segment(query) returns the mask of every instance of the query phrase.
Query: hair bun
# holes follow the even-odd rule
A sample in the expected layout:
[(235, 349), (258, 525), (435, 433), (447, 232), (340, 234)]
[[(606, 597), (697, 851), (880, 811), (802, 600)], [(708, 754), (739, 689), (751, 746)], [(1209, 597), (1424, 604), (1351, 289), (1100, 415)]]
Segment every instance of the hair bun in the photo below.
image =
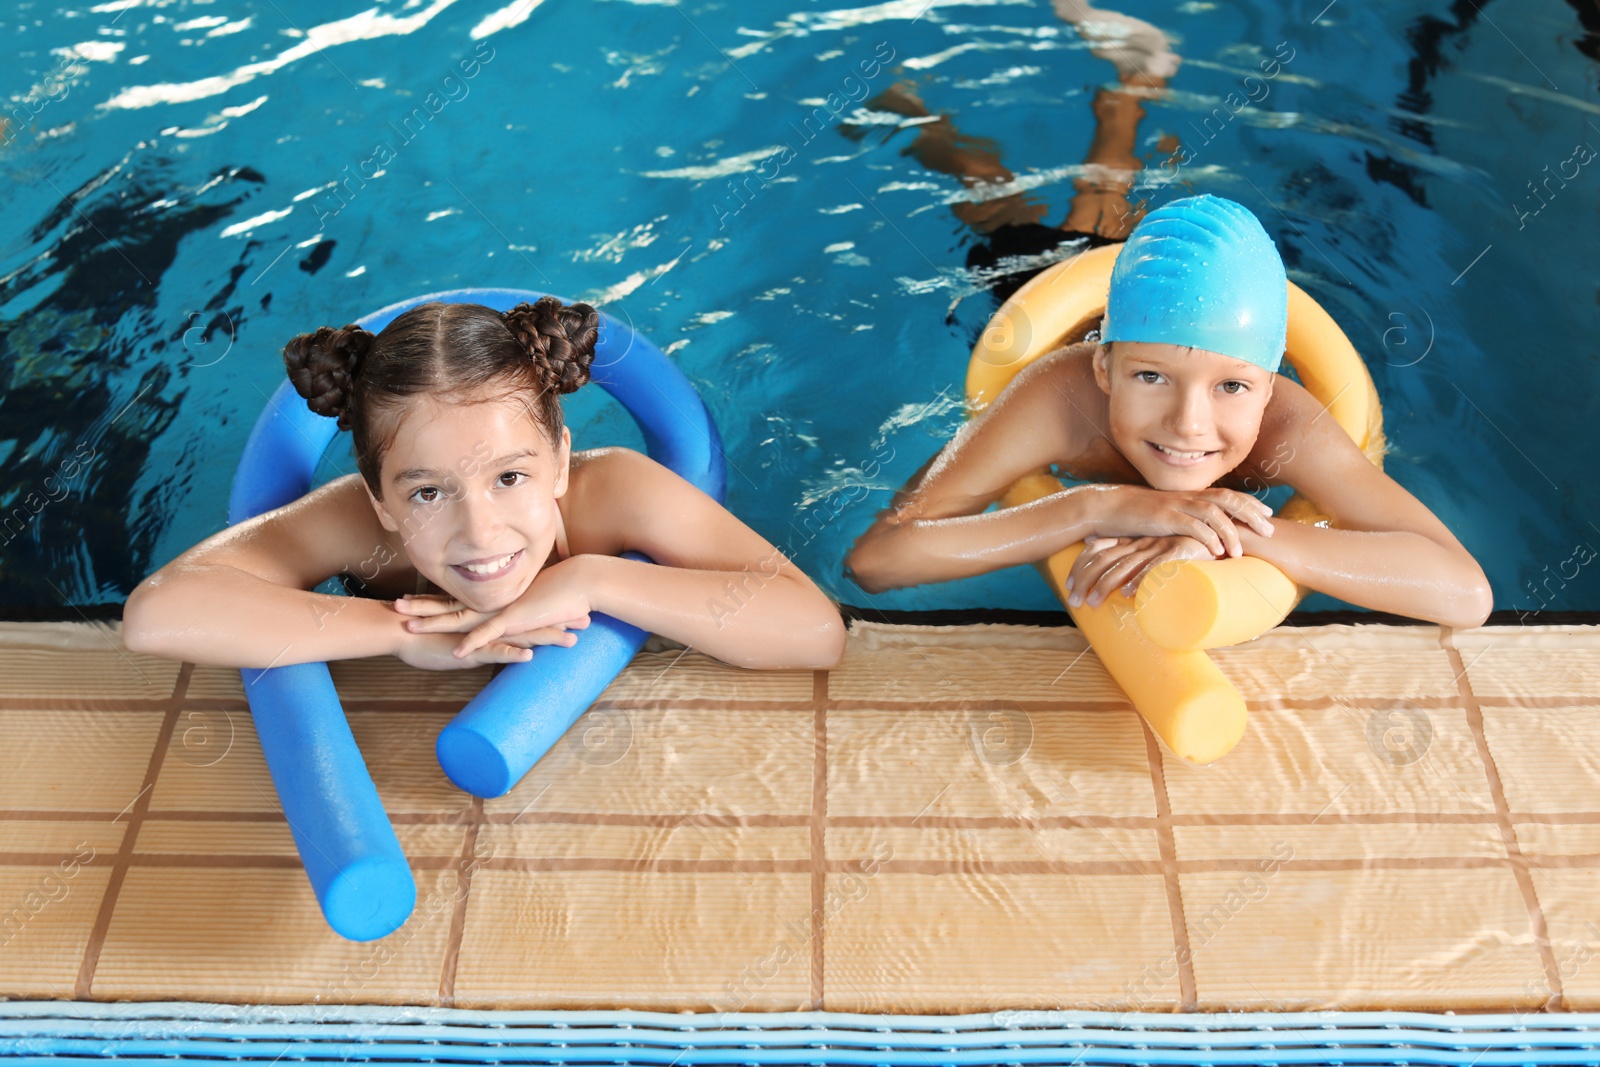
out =
[(348, 410), (353, 384), (376, 336), (355, 324), (340, 329), (324, 326), (311, 333), (297, 335), (284, 346), (283, 357), (289, 379), (314, 413), (337, 418), (340, 431), (349, 429)]
[(545, 296), (531, 304), (524, 302), (505, 313), (503, 322), (542, 373), (542, 386), (559, 394), (571, 393), (588, 382), (598, 336), (599, 315), (596, 309), (585, 303), (563, 304), (554, 296)]

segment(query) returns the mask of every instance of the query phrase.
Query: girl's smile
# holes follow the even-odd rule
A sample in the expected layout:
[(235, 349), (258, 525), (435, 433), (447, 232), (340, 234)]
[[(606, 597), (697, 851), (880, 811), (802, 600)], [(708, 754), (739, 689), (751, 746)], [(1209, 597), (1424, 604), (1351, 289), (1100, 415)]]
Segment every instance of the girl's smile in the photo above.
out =
[(519, 549), (514, 552), (503, 556), (470, 561), (458, 564), (451, 564), (452, 568), (468, 580), (478, 582), (496, 581), (509, 575), (521, 558), (524, 550)]

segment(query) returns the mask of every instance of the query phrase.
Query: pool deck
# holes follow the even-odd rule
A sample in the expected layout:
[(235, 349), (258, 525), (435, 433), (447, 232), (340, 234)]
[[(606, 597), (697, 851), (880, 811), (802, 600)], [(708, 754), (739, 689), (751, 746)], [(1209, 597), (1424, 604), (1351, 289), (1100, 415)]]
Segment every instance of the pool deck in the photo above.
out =
[(1207, 768), (1173, 757), (1133, 711), (1075, 629), (1001, 625), (935, 627), (855, 622), (845, 661), (832, 671), (743, 672), (682, 649), (648, 645), (573, 731), (506, 797), (478, 800), (450, 785), (432, 755), (436, 733), (485, 682), (489, 671), (421, 672), (388, 658), (332, 665), (354, 733), (415, 873), (420, 898), (411, 919), (390, 937), (359, 945), (333, 934), (318, 911), (260, 753), (238, 671), (138, 656), (121, 648), (116, 624), (0, 624), (0, 996), (43, 999), (439, 1005), (449, 1007), (954, 1013), (1057, 1008), (1158, 1012), (1400, 1009), (1467, 1012), (1600, 1010), (1600, 626), (1494, 626), (1458, 633), (1432, 626), (1290, 626), (1212, 656), (1247, 699), (1251, 727), (1236, 750)]

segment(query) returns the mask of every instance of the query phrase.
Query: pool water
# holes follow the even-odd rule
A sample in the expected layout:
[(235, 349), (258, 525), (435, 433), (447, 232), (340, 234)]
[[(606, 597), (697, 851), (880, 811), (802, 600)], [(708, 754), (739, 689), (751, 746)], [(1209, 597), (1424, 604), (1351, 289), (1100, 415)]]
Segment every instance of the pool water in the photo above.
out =
[[(852, 540), (961, 422), (960, 391), (971, 341), (995, 305), (964, 267), (973, 235), (950, 211), (964, 187), (901, 152), (916, 134), (861, 102), (902, 79), (968, 134), (990, 138), (1052, 225), (1062, 220), (1094, 126), (1089, 101), (1114, 75), (1045, 4), (1011, 0), (895, 0), (848, 9), (800, 0), (710, 3), (421, 0), (341, 6), (295, 1), (113, 0), (10, 5), (0, 16), (5, 127), (0, 149), (0, 605), (13, 612), (118, 603), (143, 576), (223, 525), (229, 485), (249, 427), (283, 373), (278, 353), (287, 337), (427, 291), (470, 286), (527, 287), (590, 300), (657, 340), (703, 391), (728, 449), (730, 507), (846, 604), (897, 609), (1059, 606), (1031, 568), (870, 597), (841, 574)], [(1385, 407), (1389, 472), (1441, 517), (1486, 568), (1500, 609), (1600, 609), (1600, 485), (1591, 470), (1599, 420), (1600, 24), (1581, 0), (1403, 3), (1124, 0), (1117, 9), (1163, 27), (1185, 64), (1140, 125), (1141, 191), (1155, 203), (1199, 191), (1231, 197), (1253, 209), (1279, 245), (1292, 279), (1321, 300), (1366, 357)], [(640, 442), (626, 415), (593, 389), (567, 398), (577, 446)], [(1245, 84), (1266, 57), (1293, 53), (1274, 79)], [(1182, 168), (1160, 168), (1163, 135), (1186, 146)], [(1222, 122), (1205, 120), (1241, 91), (1257, 102)], [(327, 459), (326, 474), (354, 469), (346, 450)], [(1303, 609), (1345, 606), (1317, 595)]]

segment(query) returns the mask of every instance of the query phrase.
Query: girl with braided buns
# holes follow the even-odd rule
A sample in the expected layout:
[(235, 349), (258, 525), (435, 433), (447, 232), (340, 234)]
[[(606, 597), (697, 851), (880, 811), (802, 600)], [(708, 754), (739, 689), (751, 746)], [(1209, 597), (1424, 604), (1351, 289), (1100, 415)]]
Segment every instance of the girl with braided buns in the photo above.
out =
[[(596, 610), (740, 666), (766, 668), (829, 667), (842, 653), (845, 627), (834, 604), (776, 548), (696, 487), (637, 451), (612, 446), (573, 453), (558, 397), (588, 382), (600, 321), (595, 308), (546, 297), (502, 314), (482, 305), (430, 303), (406, 311), (376, 336), (358, 327), (324, 328), (292, 338), (282, 353), (290, 379), (311, 408), (352, 431), (359, 473), (337, 478), (287, 505), (217, 533), (148, 577), (130, 596), (124, 610), (124, 641), (132, 649), (200, 663), (254, 668), (385, 654), (422, 668), (443, 669), (528, 660), (535, 644), (571, 644)], [(334, 575), (351, 576), (376, 599), (319, 594), (313, 588)], [(657, 563), (617, 558), (632, 549)], [(730, 583), (744, 594), (728, 601)]]

